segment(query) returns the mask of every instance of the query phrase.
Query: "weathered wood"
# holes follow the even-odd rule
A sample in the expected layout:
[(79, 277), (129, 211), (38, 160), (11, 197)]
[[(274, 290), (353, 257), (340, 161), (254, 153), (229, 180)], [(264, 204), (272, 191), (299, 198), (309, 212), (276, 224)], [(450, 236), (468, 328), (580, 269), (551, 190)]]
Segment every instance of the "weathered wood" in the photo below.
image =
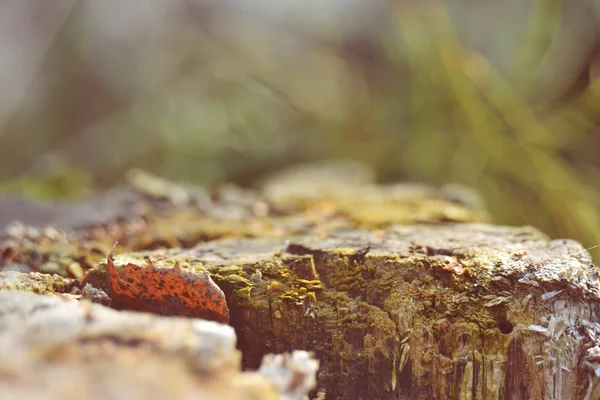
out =
[[(263, 354), (299, 348), (315, 351), (321, 362), (319, 384), (332, 399), (455, 398), (491, 399), (510, 398), (535, 399), (584, 399), (597, 388), (596, 335), (600, 335), (597, 319), (600, 303), (598, 268), (592, 265), (589, 255), (579, 244), (571, 241), (551, 241), (533, 228), (513, 228), (471, 224), (448, 224), (439, 226), (398, 226), (375, 232), (353, 230), (317, 237), (309, 235), (277, 239), (271, 238), (217, 240), (189, 249), (124, 254), (116, 257), (116, 264), (139, 263), (148, 255), (158, 264), (168, 267), (177, 262), (184, 268), (207, 270), (226, 294), (231, 314), (231, 324), (236, 328), (245, 366), (256, 367)], [(111, 293), (106, 284), (105, 269), (102, 265), (88, 275), (87, 280)]]
[(314, 351), (321, 364), (316, 385), (330, 399), (600, 399), (600, 325), (598, 319), (600, 299), (599, 271), (581, 245), (567, 240), (551, 240), (533, 228), (510, 228), (479, 223), (489, 219), (470, 192), (454, 187), (437, 188), (424, 185), (374, 185), (360, 170), (351, 176), (334, 169), (327, 172), (289, 173), (265, 182), (261, 192), (227, 187), (208, 197), (189, 188), (171, 193), (170, 184), (138, 176), (135, 185), (139, 198), (120, 219), (61, 230), (11, 226), (0, 243), (0, 264), (13, 269), (58, 273), (75, 281), (66, 297), (84, 295), (117, 308), (131, 308), (157, 312), (141, 300), (122, 302), (111, 286), (106, 267), (106, 257), (115, 240), (120, 240), (114, 260), (117, 272), (129, 264), (145, 268), (148, 256), (163, 275), (177, 264), (191, 274), (208, 273), (225, 294), (245, 367), (257, 368), (265, 354), (301, 349)]
[[(0, 297), (0, 398), (5, 399), (95, 399), (117, 398), (140, 399), (220, 399), (231, 398), (248, 400), (277, 399), (286, 398), (300, 400), (310, 388), (318, 364), (302, 353), (286, 356), (285, 361), (269, 358), (262, 365), (263, 374), (240, 372), (240, 354), (235, 348), (235, 333), (229, 326), (196, 319), (168, 318), (147, 314), (115, 311), (99, 305), (16, 291), (2, 291)], [(285, 386), (293, 372), (298, 384), (292, 390)]]
[[(136, 192), (131, 188), (122, 188), (78, 202), (58, 203), (50, 205), (22, 200), (26, 207), (12, 200), (0, 200), (0, 215), (7, 216), (0, 223), (0, 266), (15, 268), (25, 272), (35, 271), (81, 279), (85, 272), (104, 260), (115, 242), (119, 243), (118, 252), (166, 248), (191, 247), (198, 243), (223, 238), (246, 237), (283, 237), (311, 232), (316, 235), (340, 229), (352, 229), (358, 227), (384, 227), (394, 223), (482, 222), (489, 218), (468, 190), (452, 186), (440, 188), (429, 185), (403, 184), (380, 186), (366, 182), (345, 183), (333, 172), (320, 180), (311, 173), (307, 176), (298, 174), (294, 180), (286, 176), (268, 181), (262, 193), (227, 186), (218, 191), (210, 199), (203, 190), (186, 189), (187, 197), (179, 193), (176, 204), (169, 200), (169, 193), (157, 198), (160, 188), (172, 186), (159, 180), (156, 184), (150, 177), (141, 181), (151, 188), (145, 188), (136, 180)], [(20, 224), (20, 220), (27, 221), (27, 225)], [(321, 189), (314, 192), (315, 185)]]

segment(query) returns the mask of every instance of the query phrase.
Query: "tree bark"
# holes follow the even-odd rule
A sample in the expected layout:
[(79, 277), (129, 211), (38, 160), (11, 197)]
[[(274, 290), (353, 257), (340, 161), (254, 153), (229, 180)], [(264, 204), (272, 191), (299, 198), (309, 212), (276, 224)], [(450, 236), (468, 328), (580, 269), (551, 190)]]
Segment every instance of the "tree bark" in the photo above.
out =
[[(289, 174), (266, 182), (260, 192), (228, 188), (206, 198), (187, 188), (189, 197), (178, 195), (178, 206), (154, 186), (150, 190), (138, 189), (144, 214), (68, 232), (60, 231), (53, 240), (46, 233), (14, 228), (4, 240), (12, 265), (24, 265), (36, 272), (51, 263), (62, 276), (71, 276), (79, 289), (95, 287), (95, 299), (109, 299), (112, 308), (177, 314), (177, 307), (158, 307), (144, 295), (128, 300), (112, 286), (105, 258), (116, 236), (121, 241), (113, 259), (116, 271), (126, 275), (129, 265), (160, 270), (161, 277), (177, 265), (190, 276), (208, 274), (225, 294), (231, 326), (235, 329), (245, 368), (257, 368), (265, 354), (287, 352), (297, 349), (313, 351), (320, 363), (316, 389), (330, 399), (600, 399), (600, 325), (598, 321), (600, 298), (599, 274), (588, 253), (578, 243), (567, 240), (551, 240), (533, 228), (496, 226), (484, 223), (488, 218), (470, 192), (461, 189), (411, 185), (380, 186), (361, 178), (354, 181), (335, 172), (318, 179), (315, 174)], [(80, 280), (66, 269), (76, 261), (86, 276)]]

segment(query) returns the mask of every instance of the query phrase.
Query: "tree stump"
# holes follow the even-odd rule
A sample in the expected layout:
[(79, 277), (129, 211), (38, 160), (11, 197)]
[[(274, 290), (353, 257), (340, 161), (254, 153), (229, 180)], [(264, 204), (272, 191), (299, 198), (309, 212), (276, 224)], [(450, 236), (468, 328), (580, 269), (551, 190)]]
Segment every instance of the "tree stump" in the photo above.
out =
[[(53, 292), (78, 296), (85, 290), (88, 298), (121, 310), (129, 309), (171, 315), (183, 315), (177, 302), (182, 295), (156, 289), (153, 277), (183, 269), (191, 279), (208, 275), (225, 294), (230, 324), (235, 330), (244, 368), (257, 369), (265, 354), (309, 350), (321, 363), (313, 396), (330, 399), (600, 399), (600, 325), (598, 319), (600, 292), (597, 268), (580, 244), (567, 240), (551, 240), (533, 228), (494, 226), (471, 192), (457, 187), (438, 188), (422, 185), (376, 185), (364, 174), (331, 168), (327, 172), (289, 172), (265, 182), (260, 192), (228, 187), (209, 196), (201, 190), (169, 184), (146, 175), (136, 175), (133, 206), (113, 209), (106, 221), (47, 230), (12, 225), (3, 239), (3, 268), (34, 273), (53, 272), (71, 281), (50, 284)], [(117, 276), (107, 272), (107, 257), (114, 240), (120, 240), (113, 259)], [(136, 297), (114, 289), (115, 278), (124, 285), (136, 283)]]
[(229, 326), (196, 319), (168, 318), (141, 313), (119, 312), (95, 304), (16, 291), (0, 291), (0, 391), (2, 399), (95, 399), (116, 398), (140, 399), (191, 398), (214, 399), (233, 398), (246, 400), (279, 399), (285, 396), (290, 399), (302, 399), (303, 392), (299, 395), (285, 388), (275, 387), (287, 370), (294, 371), (300, 379), (300, 391), (307, 391), (302, 382), (311, 383), (318, 364), (299, 352), (284, 360), (265, 359), (262, 366), (266, 373), (241, 374), (239, 355), (235, 348), (235, 333)]

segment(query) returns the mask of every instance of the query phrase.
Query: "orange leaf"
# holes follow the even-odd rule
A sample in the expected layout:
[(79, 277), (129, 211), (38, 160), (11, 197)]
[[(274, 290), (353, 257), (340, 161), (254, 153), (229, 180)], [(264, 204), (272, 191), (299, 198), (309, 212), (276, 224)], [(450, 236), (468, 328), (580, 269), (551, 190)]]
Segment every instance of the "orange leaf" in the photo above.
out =
[(197, 273), (183, 269), (177, 264), (172, 268), (157, 267), (148, 257), (148, 266), (142, 267), (131, 263), (116, 269), (114, 263), (114, 246), (107, 259), (107, 268), (111, 291), (112, 304), (117, 308), (131, 309), (165, 315), (175, 315), (206, 319), (226, 323), (229, 319), (229, 312), (223, 291), (216, 285), (207, 272)]

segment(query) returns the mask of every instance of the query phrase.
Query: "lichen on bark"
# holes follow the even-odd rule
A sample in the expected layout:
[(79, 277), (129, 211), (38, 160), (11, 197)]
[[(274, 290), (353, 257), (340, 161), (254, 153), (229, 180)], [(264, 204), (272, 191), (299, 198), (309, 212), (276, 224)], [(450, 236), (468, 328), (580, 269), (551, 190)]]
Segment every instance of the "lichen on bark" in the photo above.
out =
[[(184, 268), (207, 270), (225, 293), (246, 367), (256, 367), (263, 354), (300, 348), (314, 351), (322, 363), (318, 383), (334, 398), (359, 398), (382, 399), (406, 396), (413, 398), (455, 398), (468, 389), (479, 398), (497, 398), (508, 390), (532, 398), (547, 395), (549, 390), (582, 398), (576, 387), (586, 380), (590, 372), (578, 360), (586, 355), (565, 331), (565, 349), (556, 362), (562, 367), (546, 376), (540, 373), (552, 366), (537, 362), (546, 355), (541, 350), (550, 337), (530, 331), (529, 326), (546, 325), (553, 318), (562, 318), (572, 332), (584, 329), (584, 321), (592, 321), (600, 303), (594, 287), (598, 285), (598, 272), (580, 246), (568, 242), (559, 246), (531, 228), (510, 228), (485, 225), (451, 224), (442, 226), (404, 226), (376, 232), (354, 230), (318, 237), (307, 235), (287, 238), (225, 239), (205, 243), (192, 248), (126, 254), (120, 262), (139, 262), (149, 256), (165, 265), (177, 262)], [(96, 285), (105, 285), (106, 277), (102, 266), (88, 274), (88, 281)], [(570, 314), (558, 316), (552, 308), (566, 300)], [(566, 266), (582, 271), (577, 280), (561, 272)], [(566, 384), (558, 390), (555, 386), (560, 375)], [(549, 298), (547, 294), (560, 287), (564, 291)], [(596, 346), (592, 338), (586, 338), (587, 346)]]
[(488, 217), (471, 195), (451, 187), (441, 188), (413, 185), (376, 185), (364, 177), (347, 183), (334, 172), (321, 182), (312, 175), (286, 175), (267, 181), (260, 192), (226, 188), (210, 196), (188, 187), (175, 197), (160, 194), (167, 185), (158, 184), (147, 190), (137, 182), (137, 197), (128, 196), (122, 213), (112, 213), (105, 223), (46, 231), (20, 227), (5, 234), (2, 265), (25, 265), (33, 272), (52, 266), (62, 276), (71, 276), (68, 267), (77, 261), (86, 275), (82, 280), (73, 275), (76, 288), (94, 287), (96, 299), (111, 298), (111, 307), (139, 309), (140, 304), (119, 302), (106, 271), (106, 254), (117, 239), (114, 266), (120, 272), (130, 263), (144, 269), (148, 260), (167, 270), (176, 266), (191, 274), (209, 274), (225, 295), (245, 368), (257, 368), (263, 355), (300, 349), (313, 351), (321, 363), (317, 383), (329, 399), (411, 399), (456, 398), (591, 399), (599, 393), (600, 325), (596, 322), (600, 303), (599, 271), (584, 248), (572, 241), (552, 240), (531, 227), (512, 228), (486, 224)]

